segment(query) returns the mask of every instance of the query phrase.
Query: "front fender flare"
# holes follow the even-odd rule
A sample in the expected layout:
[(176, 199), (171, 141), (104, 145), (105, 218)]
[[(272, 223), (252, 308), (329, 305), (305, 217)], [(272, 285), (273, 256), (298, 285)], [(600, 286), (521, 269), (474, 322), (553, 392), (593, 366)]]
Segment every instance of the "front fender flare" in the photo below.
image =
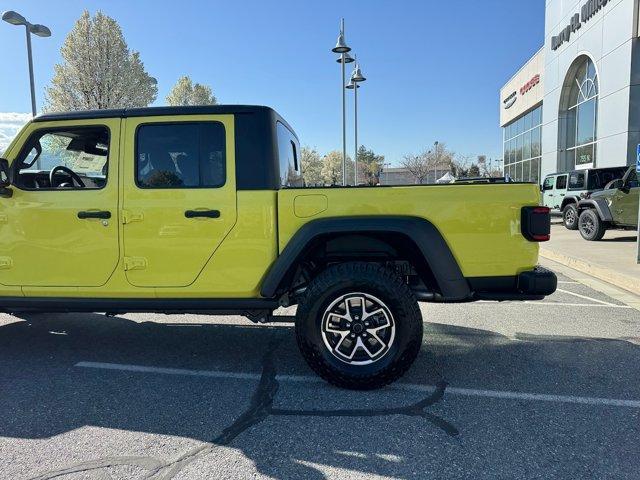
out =
[(408, 237), (416, 244), (435, 277), (443, 297), (448, 300), (461, 300), (469, 298), (471, 293), (468, 283), (464, 277), (457, 262), (442, 235), (432, 223), (422, 218), (402, 216), (360, 216), (356, 217), (339, 217), (314, 220), (306, 224), (293, 236), (270, 269), (262, 283), (261, 295), (266, 298), (272, 298), (280, 292), (282, 282), (290, 275), (304, 255), (306, 247), (315, 240), (329, 234), (342, 233), (399, 233)]
[(611, 212), (607, 203), (605, 199), (601, 198), (594, 198), (590, 199), (582, 200), (578, 203), (578, 210), (591, 209), (595, 209), (599, 215), (600, 219), (606, 222), (610, 222), (614, 220), (613, 219)]

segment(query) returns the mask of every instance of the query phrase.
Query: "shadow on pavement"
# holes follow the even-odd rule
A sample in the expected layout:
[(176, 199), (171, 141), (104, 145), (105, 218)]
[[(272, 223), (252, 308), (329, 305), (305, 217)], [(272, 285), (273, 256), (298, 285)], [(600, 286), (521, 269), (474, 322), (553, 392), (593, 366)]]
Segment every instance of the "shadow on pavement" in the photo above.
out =
[[(271, 424), (293, 417), (345, 418), (344, 427), (359, 419), (406, 418), (417, 431), (430, 429), (442, 442), (456, 444), (466, 428), (447, 418), (446, 387), (449, 382), (458, 387), (491, 389), (495, 388), (572, 395), (622, 395), (614, 389), (631, 385), (636, 394), (640, 383), (639, 371), (618, 372), (614, 379), (610, 375), (613, 364), (638, 364), (638, 346), (624, 341), (522, 336), (512, 340), (488, 331), (428, 323), (426, 340), (417, 363), (403, 381), (437, 386), (434, 392), (410, 396), (389, 395), (390, 388), (375, 392), (345, 392), (323, 384), (311, 383), (309, 388), (329, 397), (373, 400), (375, 407), (336, 406), (318, 401), (289, 398), (286, 407), (276, 402), (282, 386), (278, 374), (313, 375), (298, 355), (291, 326), (255, 326), (248, 324), (196, 324), (140, 322), (94, 314), (30, 315), (0, 328), (0, 437), (39, 439), (55, 436), (86, 426), (175, 436), (208, 442), (171, 459), (141, 456), (99, 458), (46, 473), (34, 478), (53, 478), (68, 474), (95, 471), (119, 465), (130, 465), (146, 470), (147, 478), (170, 479), (225, 445), (236, 448), (254, 462), (258, 472), (276, 478), (325, 478), (322, 472), (308, 464), (322, 460), (337, 468), (351, 468), (354, 459), (340, 452), (351, 449), (351, 454), (373, 459), (361, 467), (370, 474), (407, 478), (415, 476), (415, 465), (407, 460), (404, 433), (377, 435), (378, 429), (363, 433), (357, 444), (313, 447), (296, 451), (273, 450), (279, 461), (271, 461), (269, 452), (275, 439), (266, 434)], [(243, 381), (247, 385), (241, 389), (237, 380), (156, 375), (74, 368), (79, 361), (89, 361), (191, 369), (257, 373), (260, 379)], [(222, 416), (226, 403), (236, 408)], [(88, 456), (99, 457), (99, 447)], [(603, 391), (590, 390), (595, 382)], [(384, 459), (390, 455), (403, 461)]]

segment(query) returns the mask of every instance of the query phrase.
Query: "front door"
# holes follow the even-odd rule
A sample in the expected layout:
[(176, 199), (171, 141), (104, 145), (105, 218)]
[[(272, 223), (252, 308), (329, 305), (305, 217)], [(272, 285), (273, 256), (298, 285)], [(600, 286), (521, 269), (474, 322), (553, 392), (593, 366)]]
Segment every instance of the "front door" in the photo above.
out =
[(118, 203), (118, 167), (121, 119), (101, 119), (88, 121), (74, 121), (38, 122), (31, 124), (21, 136), (22, 150), (7, 152), (12, 165), (12, 198), (0, 198), (0, 283), (12, 286), (59, 287), (93, 287), (105, 284), (118, 265), (119, 253), (117, 211)]
[(543, 205), (550, 208), (554, 208), (554, 183), (555, 177), (546, 177), (543, 184)]
[(638, 218), (638, 207), (640, 192), (640, 188), (635, 170), (631, 170), (625, 179), (624, 188), (616, 191), (613, 197), (612, 206), (612, 214), (615, 222), (624, 225), (633, 226), (637, 224)]
[(235, 152), (233, 115), (195, 115), (191, 116), (127, 118), (123, 171), (123, 210), (124, 266), (128, 280), (132, 285), (144, 287), (185, 287), (192, 284), (236, 222)]

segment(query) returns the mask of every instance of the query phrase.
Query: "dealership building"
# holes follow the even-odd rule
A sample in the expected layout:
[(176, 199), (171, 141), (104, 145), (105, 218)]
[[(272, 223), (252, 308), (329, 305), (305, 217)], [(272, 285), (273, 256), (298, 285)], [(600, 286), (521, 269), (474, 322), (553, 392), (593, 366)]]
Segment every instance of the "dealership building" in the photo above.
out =
[(503, 133), (504, 170), (506, 174), (519, 181), (535, 181), (540, 183), (546, 174), (584, 168), (635, 165), (637, 148), (640, 143), (640, 89), (639, 0), (546, 0), (544, 45), (507, 83), (500, 91), (500, 123)]

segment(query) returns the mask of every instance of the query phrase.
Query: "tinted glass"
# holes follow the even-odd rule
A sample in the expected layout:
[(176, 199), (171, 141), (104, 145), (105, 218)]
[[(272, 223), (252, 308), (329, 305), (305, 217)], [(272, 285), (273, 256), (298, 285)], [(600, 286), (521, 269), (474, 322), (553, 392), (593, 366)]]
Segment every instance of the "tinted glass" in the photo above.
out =
[(565, 175), (561, 175), (563, 176), (558, 176), (556, 180), (556, 189), (566, 189), (567, 185), (567, 176)]
[(572, 172), (569, 176), (569, 189), (585, 189), (585, 172)]
[(139, 187), (146, 188), (195, 188), (204, 187), (213, 188), (222, 186), (225, 182), (226, 158), (226, 143), (224, 126), (217, 122), (196, 122), (190, 123), (160, 124), (143, 125), (138, 128), (136, 140), (136, 181)]
[(629, 188), (637, 188), (639, 185), (637, 174), (636, 170), (632, 170), (626, 180), (626, 184), (625, 186)]
[(530, 180), (535, 183), (539, 185), (540, 173), (540, 158), (536, 158), (531, 160), (531, 169)]
[(596, 100), (590, 100), (578, 106), (577, 122), (577, 136), (576, 143), (580, 145), (592, 142), (595, 140), (595, 116)]
[(592, 170), (589, 172), (587, 184), (589, 190), (601, 189), (605, 187), (607, 184), (613, 180), (620, 179), (623, 177), (626, 172), (626, 168), (616, 168), (614, 169)]
[(545, 178), (543, 189), (545, 190), (549, 190), (553, 189), (554, 179), (553, 177), (549, 177)]
[(295, 136), (282, 123), (277, 122), (277, 135), (280, 171), (281, 185), (287, 187), (301, 187), (304, 183), (298, 157), (298, 142)]

